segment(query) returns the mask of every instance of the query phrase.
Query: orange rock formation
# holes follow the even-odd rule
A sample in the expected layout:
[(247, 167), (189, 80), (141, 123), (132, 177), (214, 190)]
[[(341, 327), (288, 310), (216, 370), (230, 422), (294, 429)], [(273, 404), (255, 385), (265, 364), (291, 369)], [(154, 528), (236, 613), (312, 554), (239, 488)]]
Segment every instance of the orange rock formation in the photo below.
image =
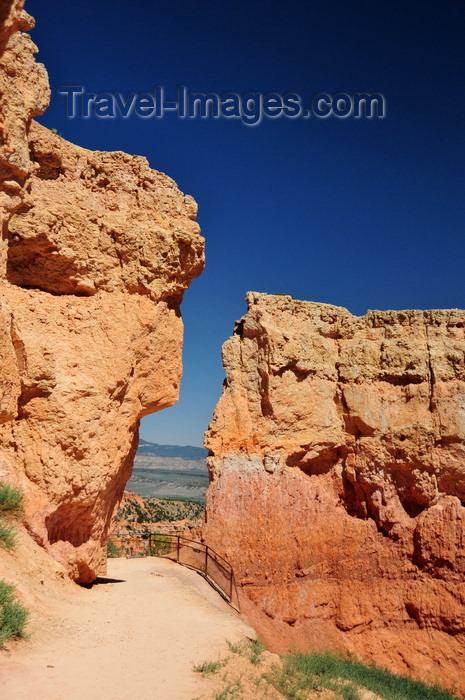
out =
[(359, 318), (340, 307), (293, 300), (289, 297), (248, 293), (248, 311), (222, 349), (226, 383), (206, 437), (211, 483), (207, 496), (206, 541), (233, 563), (244, 609), (273, 650), (281, 651), (292, 646), (346, 649), (385, 666), (465, 690), (465, 443), (465, 310), (404, 311), (371, 311)]
[(150, 168), (145, 158), (121, 153), (92, 152), (70, 144), (30, 119), (45, 110), (50, 96), (45, 68), (33, 61), (36, 48), (25, 31), (33, 26), (33, 20), (23, 10), (21, 0), (0, 0), (0, 56), (1, 163), (0, 204), (3, 228), (0, 256), (0, 324), (2, 363), (0, 382), (0, 479), (21, 486), (27, 494), (25, 524), (36, 541), (64, 565), (75, 580), (86, 583), (97, 576), (109, 527), (131, 472), (140, 418), (176, 402), (181, 372), (182, 326), (179, 307), (184, 291), (203, 268), (203, 239), (199, 236), (194, 199), (181, 193), (172, 179)]

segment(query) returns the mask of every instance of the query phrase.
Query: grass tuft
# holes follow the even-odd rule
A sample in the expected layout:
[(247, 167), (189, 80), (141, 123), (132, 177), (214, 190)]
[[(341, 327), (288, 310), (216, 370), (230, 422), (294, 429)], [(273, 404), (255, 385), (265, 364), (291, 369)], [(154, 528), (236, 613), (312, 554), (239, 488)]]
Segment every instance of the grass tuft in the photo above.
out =
[(259, 639), (256, 640), (243, 640), (233, 643), (228, 640), (226, 642), (231, 652), (242, 655), (247, 657), (253, 665), (258, 665), (261, 660), (260, 655), (267, 649)]
[(16, 538), (16, 533), (14, 527), (3, 520), (0, 519), (0, 543), (7, 549), (11, 549), (15, 546)]
[(244, 641), (233, 643), (229, 640), (226, 640), (227, 645), (231, 652), (238, 654), (242, 653), (243, 647), (244, 645)]
[(14, 586), (8, 584), (4, 581), (0, 581), (0, 647), (9, 639), (15, 637), (22, 637), (26, 636), (24, 631), (29, 615), (29, 613), (16, 598), (14, 591)]
[(397, 675), (375, 666), (368, 666), (356, 661), (345, 659), (329, 653), (317, 653), (307, 654), (300, 652), (294, 652), (283, 658), (283, 669), (275, 667), (267, 679), (278, 691), (291, 700), (303, 700), (309, 690), (325, 688), (330, 689), (345, 700), (358, 700), (360, 696), (360, 688), (366, 689), (388, 700), (459, 700), (439, 686), (429, 686), (420, 681)]
[(228, 682), (227, 686), (220, 692), (215, 695), (215, 700), (232, 700), (233, 698), (237, 698), (238, 694), (242, 689), (241, 679), (239, 679), (232, 681)]
[(253, 665), (259, 665), (261, 661), (261, 654), (267, 649), (263, 644), (260, 639), (255, 640), (250, 640), (248, 643), (248, 647), (247, 654), (250, 661)]
[(193, 670), (196, 672), (201, 673), (205, 675), (215, 672), (227, 664), (228, 658), (221, 660), (220, 658), (216, 661), (207, 661), (193, 666)]

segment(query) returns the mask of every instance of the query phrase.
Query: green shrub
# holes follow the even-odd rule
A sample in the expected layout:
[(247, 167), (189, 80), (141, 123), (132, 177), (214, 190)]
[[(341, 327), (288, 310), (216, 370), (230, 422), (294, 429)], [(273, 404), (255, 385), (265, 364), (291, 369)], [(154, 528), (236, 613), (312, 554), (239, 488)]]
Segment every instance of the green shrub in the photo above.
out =
[(0, 483), (0, 513), (12, 515), (17, 517), (22, 512), (23, 498), (23, 494), (17, 489), (1, 482)]
[(5, 520), (0, 519), (0, 543), (7, 549), (12, 549), (15, 545), (16, 538), (16, 534), (14, 526), (9, 524)]
[(151, 538), (151, 556), (163, 556), (169, 553), (171, 549), (171, 539), (167, 536), (154, 533)]
[(23, 501), (23, 494), (17, 489), (1, 482), (0, 483), (0, 517), (0, 542), (5, 548), (10, 549), (14, 547), (15, 543), (15, 527), (7, 522), (7, 518), (15, 518), (19, 517), (22, 511)]
[(0, 647), (6, 641), (13, 637), (25, 637), (24, 629), (30, 614), (16, 598), (14, 591), (14, 586), (8, 584), (4, 581), (0, 581)]
[(107, 558), (119, 558), (121, 555), (120, 549), (118, 547), (112, 540), (108, 540), (106, 544)]

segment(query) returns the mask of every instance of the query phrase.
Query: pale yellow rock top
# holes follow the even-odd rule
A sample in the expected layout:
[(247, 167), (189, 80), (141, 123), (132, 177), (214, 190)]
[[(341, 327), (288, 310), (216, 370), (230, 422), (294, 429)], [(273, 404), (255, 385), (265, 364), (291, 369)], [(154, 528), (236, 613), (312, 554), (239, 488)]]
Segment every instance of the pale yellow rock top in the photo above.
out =
[[(206, 446), (216, 455), (244, 452), (263, 455), (269, 452), (282, 452), (284, 462), (310, 470), (323, 458), (337, 464), (341, 459), (339, 452), (349, 449), (357, 455), (355, 468), (359, 475), (389, 472), (399, 491), (418, 505), (429, 503), (441, 492), (465, 499), (465, 311), (457, 309), (368, 311), (366, 315), (358, 317), (341, 307), (292, 299), (288, 296), (251, 293), (247, 294), (248, 312), (236, 325), (234, 334), (223, 346), (223, 360), (226, 372), (226, 385), (206, 436)], [(399, 465), (395, 455), (400, 449), (403, 457)]]

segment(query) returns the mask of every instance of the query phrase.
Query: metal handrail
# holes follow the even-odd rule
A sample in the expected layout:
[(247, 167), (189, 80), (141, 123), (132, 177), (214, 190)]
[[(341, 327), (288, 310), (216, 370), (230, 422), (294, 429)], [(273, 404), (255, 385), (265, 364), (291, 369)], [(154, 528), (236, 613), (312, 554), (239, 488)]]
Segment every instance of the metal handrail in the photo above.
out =
[[(139, 543), (143, 540), (147, 540), (146, 552), (137, 556), (159, 556), (173, 559), (179, 564), (195, 570), (202, 575), (213, 588), (232, 606), (240, 611), (239, 603), (232, 565), (227, 560), (208, 545), (179, 535), (144, 532), (139, 533), (113, 533), (109, 538), (110, 540), (119, 538), (125, 540), (136, 539)], [(182, 560), (181, 552), (184, 547), (205, 555), (202, 565), (197, 565), (196, 560), (188, 562)], [(157, 552), (153, 546), (156, 541), (170, 545), (168, 550), (163, 552), (161, 547)], [(211, 562), (220, 570), (226, 584), (218, 577), (214, 578)], [(175, 549), (175, 557), (173, 551)]]

